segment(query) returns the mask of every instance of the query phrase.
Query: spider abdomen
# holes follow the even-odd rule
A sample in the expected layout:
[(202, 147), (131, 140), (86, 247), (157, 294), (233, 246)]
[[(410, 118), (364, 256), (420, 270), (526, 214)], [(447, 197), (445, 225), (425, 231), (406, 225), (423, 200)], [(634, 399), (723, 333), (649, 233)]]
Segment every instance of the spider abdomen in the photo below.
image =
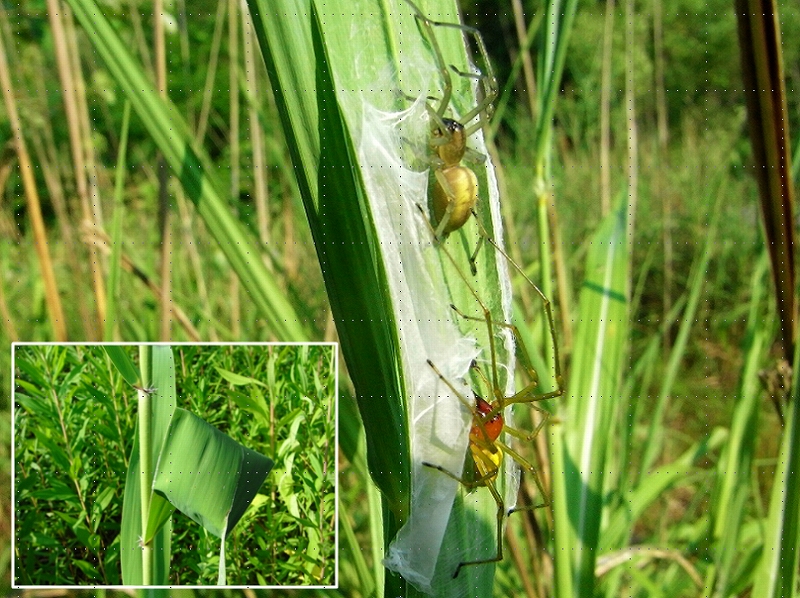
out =
[(440, 234), (447, 234), (462, 227), (472, 213), (478, 198), (478, 181), (474, 172), (467, 167), (456, 165), (435, 171), (436, 179), (433, 191), (432, 208), (437, 225), (446, 219), (446, 223)]

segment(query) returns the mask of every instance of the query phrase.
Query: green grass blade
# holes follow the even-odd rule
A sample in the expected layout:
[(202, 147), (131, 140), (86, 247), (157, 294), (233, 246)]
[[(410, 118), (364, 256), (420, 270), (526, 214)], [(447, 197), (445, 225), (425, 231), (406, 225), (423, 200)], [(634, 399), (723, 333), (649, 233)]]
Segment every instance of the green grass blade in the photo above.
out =
[(578, 4), (577, 0), (566, 0), (565, 2), (557, 1), (548, 3), (537, 68), (539, 93), (537, 95), (539, 102), (537, 108), (535, 137), (537, 148), (535, 154), (538, 158), (537, 175), (543, 176), (547, 159), (550, 155), (548, 148), (552, 141), (553, 116), (562, 78), (572, 28)]
[[(550, 190), (553, 186), (551, 180), (554, 115), (558, 94), (562, 87), (562, 77), (570, 38), (578, 4), (577, 0), (559, 1), (547, 3), (546, 14), (540, 35), (540, 46), (538, 50), (537, 79), (538, 87), (534, 138), (536, 146), (533, 167), (533, 188), (535, 192), (535, 206), (530, 206), (537, 211), (537, 225), (539, 236), (539, 260), (541, 272), (541, 288), (547, 297), (553, 297), (553, 261), (550, 225), (551, 212), (555, 210), (552, 206), (555, 200)], [(543, 343), (548, 364), (552, 364), (555, 357), (550, 343)], [(565, 297), (563, 305), (567, 305)]]
[[(164, 346), (154, 346), (144, 352), (142, 376), (136, 378), (149, 386), (146, 390), (139, 390), (141, 410), (143, 400), (149, 403), (146, 414), (149, 431), (146, 436), (150, 445), (147, 449), (149, 466), (142, 464), (140, 430), (142, 419), (137, 424), (136, 436), (127, 474), (123, 509), (121, 542), (122, 550), (122, 572), (125, 583), (136, 584), (159, 585), (167, 583), (169, 567), (171, 526), (170, 518), (174, 510), (164, 497), (153, 493), (152, 488), (153, 471), (152, 466), (157, 462), (175, 407), (175, 374), (171, 348)], [(122, 347), (105, 347), (108, 353), (115, 356), (115, 365), (127, 368), (130, 362)], [(143, 494), (141, 475), (147, 476), (146, 490)], [(147, 525), (142, 525), (146, 517)]]
[(691, 331), (696, 322), (696, 314), (701, 304), (702, 293), (706, 282), (709, 263), (716, 249), (716, 238), (721, 210), (721, 204), (724, 194), (715, 184), (714, 188), (718, 193), (706, 232), (705, 242), (701, 253), (693, 266), (689, 284), (686, 305), (676, 339), (672, 349), (660, 389), (658, 401), (652, 410), (652, 415), (649, 419), (648, 437), (651, 441), (647, 443), (642, 460), (641, 475), (645, 475), (656, 460), (663, 447), (662, 437), (664, 428), (663, 419), (668, 400), (679, 372), (690, 338)]
[(222, 377), (233, 385), (244, 385), (255, 384), (263, 386), (267, 386), (264, 383), (251, 377), (243, 376), (243, 375), (228, 371), (221, 368), (216, 368)]
[(91, 0), (70, 0), (70, 5), (96, 50), (123, 90), (186, 192), (255, 304), (267, 319), (267, 324), (276, 336), (286, 341), (304, 341), (309, 336), (296, 312), (259, 257), (260, 252), (245, 229), (233, 216), (210, 161), (203, 151), (195, 145), (191, 131), (175, 105), (161, 98), (125, 45), (103, 15), (96, 3)]
[[(568, 475), (552, 475), (554, 542), (556, 549), (570, 548), (574, 545), (573, 532), (570, 522), (571, 510), (569, 498), (573, 485), (568, 485)], [(552, 471), (557, 472), (566, 472), (567, 462), (570, 462), (570, 467), (574, 469), (566, 447), (566, 434), (561, 422), (557, 421), (550, 426), (549, 437), (551, 447)], [(554, 560), (554, 580), (553, 585), (557, 590), (556, 596), (574, 596), (574, 587), (573, 568), (571, 559), (558, 556)], [(572, 478), (577, 478), (577, 474), (573, 474)]]
[[(399, 519), (407, 511), (409, 470), (406, 425), (399, 375), (396, 333), (392, 324), (395, 319), (385, 294), (379, 291), (387, 286), (377, 256), (362, 184), (357, 179), (358, 169), (343, 118), (339, 111), (330, 68), (321, 46), (320, 34), (309, 3), (283, 2), (260, 2), (252, 0), (248, 4), (276, 98), (315, 243), (349, 373), (356, 388), (362, 419), (367, 430), (368, 456), (371, 474)], [(298, 55), (316, 56), (316, 63), (296, 60)], [(282, 14), (297, 14), (299, 18), (285, 19)], [(321, 137), (326, 145), (324, 155), (320, 149)]]
[(116, 169), (114, 196), (114, 213), (111, 233), (112, 245), (109, 267), (106, 318), (103, 335), (104, 341), (113, 341), (114, 337), (119, 301), (119, 284), (121, 276), (122, 236), (122, 226), (124, 210), (123, 193), (125, 174), (127, 167), (127, 146), (130, 118), (130, 102), (125, 102)]
[[(129, 468), (126, 475), (122, 515), (120, 544), (122, 573), (122, 578), (125, 585), (143, 585), (141, 534), (142, 525), (139, 470), (140, 466), (138, 432), (138, 427), (135, 431), (134, 443), (129, 460)], [(153, 552), (156, 556), (152, 573), (152, 584), (168, 584), (171, 549), (171, 537), (172, 527), (170, 518), (150, 540), (153, 547)]]
[[(591, 595), (594, 584), (594, 567), (599, 541), (599, 530), (602, 517), (604, 474), (607, 468), (606, 453), (615, 410), (620, 399), (622, 373), (628, 346), (628, 306), (630, 261), (625, 201), (620, 201), (618, 207), (602, 222), (591, 243), (587, 261), (586, 275), (580, 296), (578, 325), (565, 420), (570, 424), (563, 427), (566, 452), (563, 456), (563, 471), (565, 480), (557, 482), (556, 488), (564, 486), (559, 500), (567, 503), (556, 507), (556, 556), (557, 578), (559, 582), (559, 596), (570, 590), (576, 595)], [(568, 537), (563, 530), (572, 530)]]
[[(800, 478), (797, 474), (800, 469), (800, 376), (793, 375), (792, 399), (788, 409), (783, 434), (780, 453), (774, 477), (768, 518), (764, 527), (765, 538), (761, 564), (756, 574), (753, 596), (776, 597), (795, 596), (797, 591), (796, 585), (798, 561), (800, 554), (800, 536), (798, 522), (800, 515)], [(800, 365), (800, 352), (796, 352), (792, 371), (797, 372)]]
[(766, 348), (771, 344), (774, 334), (774, 326), (765, 326), (764, 307), (768, 265), (766, 251), (763, 251), (757, 262), (750, 287), (751, 295), (747, 332), (745, 336), (744, 359), (736, 405), (731, 419), (730, 434), (719, 461), (714, 496), (711, 501), (715, 544), (715, 573), (714, 588), (718, 596), (731, 595), (741, 556), (742, 537), (749, 503), (757, 489), (753, 487), (751, 474), (758, 436), (759, 408), (761, 404), (762, 390), (758, 375)]
[(132, 386), (144, 384), (140, 378), (140, 373), (126, 352), (124, 346), (114, 345), (104, 346), (104, 349), (114, 365), (128, 384)]
[(728, 433), (718, 427), (706, 438), (693, 444), (674, 461), (652, 470), (644, 480), (625, 496), (625, 508), (620, 508), (613, 512), (606, 526), (604, 526), (598, 551), (600, 555), (628, 544), (631, 533), (631, 522), (639, 521), (648, 508), (652, 508), (668, 491), (682, 485), (690, 485), (693, 481), (690, 475), (696, 465), (720, 449), (728, 439)]

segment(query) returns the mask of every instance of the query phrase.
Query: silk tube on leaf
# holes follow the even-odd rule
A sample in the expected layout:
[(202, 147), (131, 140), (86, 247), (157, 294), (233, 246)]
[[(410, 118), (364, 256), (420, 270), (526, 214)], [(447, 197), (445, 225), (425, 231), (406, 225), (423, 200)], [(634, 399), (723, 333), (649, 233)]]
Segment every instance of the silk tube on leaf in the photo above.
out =
[[(449, 306), (455, 302), (463, 312), (477, 307), (460, 278), (447, 271), (450, 264), (433, 242), (432, 233), (418, 207), (428, 208), (430, 169), (426, 163), (431, 126), (426, 104), (428, 93), (421, 93), (408, 109), (397, 113), (373, 107), (366, 96), (355, 92), (342, 98), (341, 106), (353, 136), (364, 181), (399, 329), (403, 375), (406, 384), (412, 465), (412, 489), (409, 518), (390, 545), (383, 564), (425, 592), (457, 596), (458, 590), (446, 590), (458, 562), (493, 555), (496, 548), (495, 532), (476, 534), (468, 543), (442, 550), (456, 495), (461, 493), (460, 508), (471, 510), (475, 497), (492, 500), (486, 488), (467, 495), (459, 482), (424, 464), (433, 463), (461, 477), (467, 451), (472, 415), (426, 362), (430, 358), (446, 379), (471, 401), (472, 387), (486, 394), (469, 375), (470, 364), (476, 359), (483, 368), (489, 361), (486, 325), (481, 322), (464, 322)], [(497, 182), (488, 158), (485, 164), (477, 166), (482, 196), (478, 207), (491, 213), (493, 239), (502, 240)], [(507, 264), (494, 249), (483, 247), (481, 259), (493, 259), (499, 282), (493, 289), (499, 298), (495, 317), (510, 322), (511, 296)], [(505, 327), (495, 330), (499, 367), (506, 372), (506, 396), (513, 393), (514, 349), (512, 336)], [(519, 478), (510, 458), (506, 458), (505, 479), (497, 478), (508, 509), (514, 505)], [(470, 146), (486, 155), (481, 132), (470, 136)], [(428, 67), (415, 73), (434, 82), (437, 73)], [(471, 222), (464, 227), (473, 243), (477, 241), (477, 227)], [(460, 246), (448, 240), (451, 252), (460, 251)], [(452, 297), (453, 288), (461, 286), (461, 297)]]

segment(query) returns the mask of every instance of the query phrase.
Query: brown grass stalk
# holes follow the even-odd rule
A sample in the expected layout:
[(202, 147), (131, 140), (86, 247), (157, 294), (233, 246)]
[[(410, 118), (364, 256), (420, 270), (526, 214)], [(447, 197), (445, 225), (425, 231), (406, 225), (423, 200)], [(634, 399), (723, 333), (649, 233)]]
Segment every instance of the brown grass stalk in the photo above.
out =
[[(87, 245), (97, 247), (104, 255), (111, 255), (111, 240), (107, 233), (85, 221), (82, 230), (82, 241)], [(123, 252), (121, 258), (122, 268), (143, 282), (156, 298), (161, 297), (162, 289), (151, 278)], [(203, 338), (194, 326), (184, 310), (173, 300), (170, 307), (175, 319), (192, 341), (200, 342)]]
[[(62, 19), (65, 14), (65, 10), (59, 0), (47, 0), (48, 14), (52, 32), (57, 68), (62, 89), (62, 97), (64, 104), (70, 141), (75, 182), (81, 207), (83, 219), (94, 219), (86, 169), (85, 149), (78, 103), (76, 96), (77, 83), (69, 50), (66, 33)], [(105, 318), (106, 304), (105, 288), (100, 260), (94, 249), (89, 247), (90, 270), (92, 275), (98, 321), (92, 327), (91, 338), (96, 338)]]
[(40, 202), (33, 173), (33, 167), (27, 150), (17, 109), (5, 48), (4, 34), (0, 30), (0, 82), (8, 116), (14, 138), (14, 142), (27, 203), (27, 207), (33, 230), (35, 246), (45, 289), (45, 298), (54, 337), (56, 341), (67, 341), (66, 324), (56, 282), (48, 246), (47, 234), (42, 215)]

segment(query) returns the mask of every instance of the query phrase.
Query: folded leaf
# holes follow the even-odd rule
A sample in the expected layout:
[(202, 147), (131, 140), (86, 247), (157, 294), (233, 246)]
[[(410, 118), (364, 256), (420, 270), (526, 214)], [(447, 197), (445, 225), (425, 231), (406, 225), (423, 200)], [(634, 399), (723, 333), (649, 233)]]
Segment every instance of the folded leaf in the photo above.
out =
[(156, 471), (153, 489), (161, 493), (178, 509), (216, 536), (224, 538), (239, 520), (254, 497), (273, 465), (272, 460), (240, 444), (193, 414), (183, 409), (176, 409)]

